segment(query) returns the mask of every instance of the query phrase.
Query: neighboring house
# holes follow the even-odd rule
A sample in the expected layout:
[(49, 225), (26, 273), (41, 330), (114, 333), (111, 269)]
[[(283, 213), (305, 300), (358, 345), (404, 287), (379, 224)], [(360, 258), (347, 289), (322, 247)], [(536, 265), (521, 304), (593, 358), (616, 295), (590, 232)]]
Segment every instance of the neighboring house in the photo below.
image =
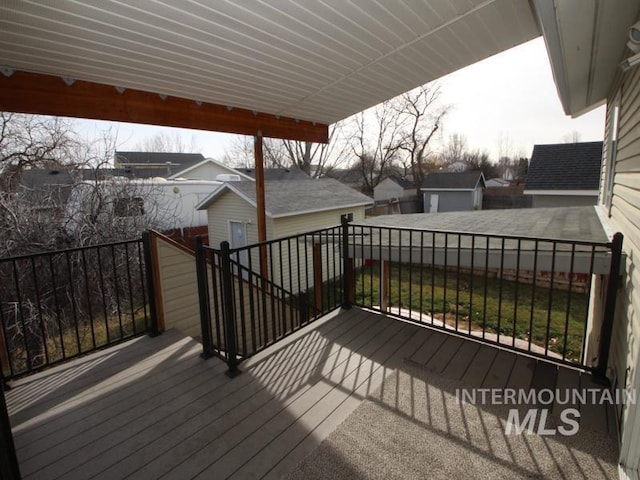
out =
[(416, 186), (410, 181), (399, 176), (392, 175), (380, 182), (374, 189), (374, 201), (380, 201), (397, 199), (414, 196), (416, 195)]
[(478, 210), (482, 208), (482, 198), (485, 180), (481, 171), (470, 171), (468, 172), (441, 172), (429, 173), (425, 179), (421, 188), (424, 204), (424, 212), (429, 213)]
[[(510, 180), (502, 178), (493, 178), (488, 180), (487, 180), (485, 184), (486, 188), (506, 188), (510, 186), (511, 182)], [(510, 173), (509, 171), (509, 175), (511, 175)]]
[[(310, 179), (309, 175), (308, 175), (298, 168), (264, 168), (264, 177), (266, 181), (279, 180), (291, 180)], [(255, 180), (255, 168), (236, 167), (235, 170), (246, 178), (244, 179), (251, 179)]]
[(81, 223), (84, 215), (90, 214), (94, 211), (102, 215), (107, 215), (127, 221), (139, 220), (133, 217), (146, 217), (144, 224), (153, 223), (157, 229), (165, 230), (172, 229), (182, 229), (207, 225), (206, 213), (197, 210), (195, 207), (223, 183), (205, 180), (176, 180), (159, 178), (147, 179), (126, 179), (119, 177), (97, 181), (82, 181), (73, 185), (66, 208), (70, 225)]
[[(365, 216), (365, 207), (373, 202), (370, 198), (348, 187), (333, 179), (306, 179), (301, 180), (281, 181), (265, 181), (266, 207), (266, 227), (268, 240), (301, 234), (339, 225), (343, 214), (352, 214), (354, 221), (362, 221)], [(258, 243), (256, 200), (255, 182), (229, 182), (218, 188), (196, 208), (207, 211), (208, 219), (210, 245), (218, 248), (222, 241), (229, 241), (231, 248), (239, 248)], [(295, 269), (300, 262), (289, 261), (289, 252), (271, 252), (273, 260), (270, 268), (274, 270), (272, 278), (279, 281), (278, 265), (291, 266)], [(297, 252), (297, 256), (306, 256), (302, 264), (311, 264), (314, 245), (302, 246), (294, 239), (289, 246)], [(295, 275), (284, 287), (295, 293), (300, 288), (308, 288), (307, 283)], [(324, 257), (331, 258), (338, 254), (329, 243), (327, 238), (318, 237), (317, 241), (327, 253)], [(241, 260), (245, 267), (250, 260), (253, 270), (259, 271), (259, 259), (244, 257)], [(328, 278), (329, 272), (323, 271), (324, 279)]]
[(524, 195), (532, 195), (532, 207), (550, 207), (594, 205), (597, 203), (602, 157), (602, 141), (592, 142), (555, 144), (543, 145), (534, 145), (533, 152), (525, 182)]
[(205, 158), (202, 154), (186, 153), (156, 152), (134, 152), (116, 151), (114, 157), (114, 168), (120, 172), (123, 176), (127, 176), (139, 178), (162, 177), (168, 177), (198, 164), (202, 162)]
[(461, 173), (465, 171), (468, 167), (466, 162), (460, 161), (455, 161), (447, 166), (446, 168), (448, 172), (456, 172)]
[[(78, 216), (78, 212), (87, 212), (89, 208), (119, 217), (128, 217), (145, 215), (157, 222), (156, 228), (169, 229), (179, 229), (203, 226), (208, 223), (205, 213), (195, 210), (196, 206), (223, 182), (206, 179), (165, 178), (156, 176), (148, 178), (133, 178), (120, 175), (123, 171), (119, 168), (109, 169), (77, 169), (72, 172), (62, 169), (31, 169), (23, 170), (21, 177), (21, 191), (34, 204), (38, 205), (37, 210), (50, 213), (58, 212), (72, 219)], [(207, 159), (190, 167), (195, 171), (204, 172), (204, 168), (217, 168), (217, 163)], [(90, 204), (99, 196), (103, 197), (100, 202), (108, 204), (104, 209)], [(228, 172), (233, 170), (228, 168), (226, 175), (231, 175), (237, 178), (249, 178), (237, 172), (232, 174)]]
[(64, 215), (67, 202), (71, 191), (71, 187), (74, 181), (70, 172), (66, 168), (59, 167), (57, 168), (31, 168), (22, 170), (20, 177), (20, 197), (22, 202), (26, 202), (29, 206), (31, 212), (50, 217), (60, 217)]
[(184, 153), (150, 152), (116, 152), (114, 159), (114, 174), (121, 176), (140, 179), (158, 177), (170, 179), (204, 180), (215, 181), (219, 175), (239, 175), (241, 179), (248, 180), (250, 177), (212, 158), (205, 158), (202, 154)]
[(365, 189), (365, 184), (362, 172), (352, 169), (333, 169), (325, 175), (326, 177), (334, 179), (347, 186), (351, 188), (361, 192)]
[[(327, 227), (339, 225), (342, 214), (352, 213), (355, 221), (363, 219), (365, 207), (373, 202), (370, 198), (332, 179), (308, 179), (285, 181), (270, 181), (265, 183), (267, 240), (274, 239)], [(199, 204), (197, 208), (208, 212), (211, 245), (218, 247), (223, 240), (228, 240), (233, 248), (258, 242), (256, 206), (256, 190), (254, 182), (229, 182), (223, 184)], [(240, 223), (246, 231), (242, 238), (232, 238), (233, 227)]]

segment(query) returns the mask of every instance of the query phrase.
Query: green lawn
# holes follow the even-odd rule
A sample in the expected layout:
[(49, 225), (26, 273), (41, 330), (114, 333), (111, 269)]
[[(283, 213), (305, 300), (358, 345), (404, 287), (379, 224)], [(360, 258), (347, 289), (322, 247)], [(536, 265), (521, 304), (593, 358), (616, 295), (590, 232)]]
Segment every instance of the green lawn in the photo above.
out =
[[(531, 331), (532, 343), (544, 347), (548, 335), (548, 349), (561, 355), (564, 349), (566, 324), (566, 359), (579, 362), (588, 305), (588, 294), (572, 292), (535, 286), (535, 291), (530, 284), (484, 277), (448, 271), (426, 267), (392, 264), (390, 271), (390, 306), (404, 308), (429, 314), (463, 331), (468, 331), (470, 320), (472, 329), (482, 329), (502, 335), (528, 340)], [(365, 306), (380, 305), (380, 284), (378, 263), (356, 270), (356, 303)], [(550, 307), (550, 292), (552, 299)]]
[[(130, 312), (121, 312), (121, 318), (114, 315), (109, 317), (106, 323), (103, 315), (95, 315), (92, 323), (88, 318), (78, 319), (77, 325), (73, 319), (62, 319), (62, 331), (59, 330), (56, 318), (45, 318), (45, 337), (47, 362), (45, 356), (45, 348), (40, 331), (30, 341), (30, 353), (33, 363), (31, 368), (37, 368), (85, 353), (116, 342), (134, 335), (134, 321), (136, 333), (146, 332), (148, 328), (148, 321), (145, 317), (145, 306), (135, 308), (133, 318)], [(15, 374), (23, 373), (28, 370), (27, 356), (22, 335), (18, 335), (8, 346), (9, 353)], [(10, 373), (6, 369), (5, 374)], [(146, 311), (148, 316), (148, 305)]]

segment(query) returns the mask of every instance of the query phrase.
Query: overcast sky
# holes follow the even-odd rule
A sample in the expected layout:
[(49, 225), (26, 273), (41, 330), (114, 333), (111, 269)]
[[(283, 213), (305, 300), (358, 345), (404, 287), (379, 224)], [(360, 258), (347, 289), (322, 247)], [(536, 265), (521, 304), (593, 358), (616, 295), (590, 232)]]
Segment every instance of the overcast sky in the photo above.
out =
[[(511, 155), (519, 154), (529, 157), (534, 144), (561, 143), (574, 132), (578, 132), (580, 141), (603, 140), (604, 106), (575, 119), (571, 119), (563, 113), (552, 76), (543, 40), (539, 38), (444, 77), (440, 80), (443, 102), (452, 106), (442, 128), (442, 141), (454, 133), (465, 135), (469, 149), (479, 149), (488, 151), (492, 159), (497, 159), (504, 145), (508, 145)], [(172, 128), (86, 120), (77, 123), (87, 136), (92, 136), (112, 126), (118, 134), (118, 149), (124, 151), (133, 149), (147, 137), (163, 132), (173, 135), (178, 131), (188, 146), (193, 142), (204, 156), (221, 159), (233, 141), (234, 135)]]

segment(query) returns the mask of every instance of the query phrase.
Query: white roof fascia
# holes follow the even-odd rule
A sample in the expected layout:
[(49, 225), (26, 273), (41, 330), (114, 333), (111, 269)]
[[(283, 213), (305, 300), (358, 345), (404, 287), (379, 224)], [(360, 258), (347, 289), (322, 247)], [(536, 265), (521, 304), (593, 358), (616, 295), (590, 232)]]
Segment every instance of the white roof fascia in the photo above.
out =
[(306, 214), (315, 213), (324, 211), (337, 210), (369, 205), (373, 204), (373, 202), (362, 202), (360, 203), (352, 204), (336, 206), (320, 208), (301, 211), (289, 212), (281, 214), (275, 215), (270, 215), (273, 219)]
[(464, 191), (472, 191), (476, 190), (477, 186), (473, 188), (421, 188), (421, 191), (453, 191), (457, 192)]
[(223, 191), (227, 189), (232, 191), (255, 207), (255, 203), (248, 197), (241, 192), (234, 188), (232, 186), (230, 183), (223, 183), (220, 187), (215, 190), (198, 204), (196, 205), (195, 210), (202, 210), (208, 207), (208, 206), (215, 198), (223, 193)]
[(557, 21), (555, 5), (553, 1), (543, 0), (534, 0), (533, 4), (539, 27), (542, 32), (548, 54), (555, 83), (565, 114), (571, 115), (569, 90), (565, 68), (559, 29)]
[(206, 158), (198, 163), (192, 166), (178, 172), (168, 177), (170, 179), (178, 178), (185, 173), (189, 172), (199, 167), (208, 163), (212, 163), (223, 168), (227, 170), (232, 174), (236, 174), (248, 180), (255, 181), (255, 179), (220, 162), (212, 158)]
[(598, 190), (558, 190), (549, 189), (545, 190), (524, 190), (523, 194), (538, 195), (546, 195), (569, 196), (574, 196), (578, 195), (583, 196), (598, 196)]
[[(227, 189), (238, 195), (241, 198), (257, 209), (257, 205), (255, 201), (238, 190), (234, 188), (232, 182), (224, 184), (213, 192), (195, 207), (196, 210), (200, 210), (206, 208), (211, 201), (221, 194), (222, 194), (223, 190)], [(266, 215), (272, 218), (280, 218), (290, 216), (320, 212), (325, 211), (342, 209), (373, 204), (373, 202), (362, 202), (358, 203), (329, 207), (322, 207), (315, 209), (301, 211), (297, 211), (274, 215), (270, 211), (265, 211)]]

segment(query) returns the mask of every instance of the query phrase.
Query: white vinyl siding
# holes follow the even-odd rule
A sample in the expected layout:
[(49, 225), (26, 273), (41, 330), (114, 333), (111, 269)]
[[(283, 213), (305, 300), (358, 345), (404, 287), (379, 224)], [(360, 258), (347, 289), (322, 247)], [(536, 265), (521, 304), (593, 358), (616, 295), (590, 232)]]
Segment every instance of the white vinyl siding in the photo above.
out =
[(296, 234), (339, 225), (341, 224), (341, 215), (349, 213), (353, 213), (353, 222), (356, 223), (364, 219), (364, 206), (330, 210), (305, 214), (288, 216), (275, 219), (275, 227), (274, 238), (281, 238)]
[(405, 189), (389, 178), (387, 178), (374, 187), (374, 201), (381, 201), (412, 196), (416, 194), (416, 189), (414, 188)]
[(161, 284), (159, 291), (162, 296), (162, 311), (164, 315), (164, 325), (165, 329), (175, 328), (191, 336), (200, 336), (200, 319), (195, 257), (160, 236), (155, 236), (154, 240), (157, 246), (159, 270), (158, 274)]
[[(245, 223), (247, 228), (247, 241), (249, 245), (254, 244), (258, 242), (257, 218), (255, 207), (234, 193), (227, 190), (214, 202), (207, 208), (209, 232), (209, 242), (212, 247), (219, 248), (222, 241), (230, 241), (228, 222), (231, 220)], [(274, 230), (272, 218), (267, 217), (267, 238), (271, 238)]]
[[(640, 309), (640, 274), (637, 263), (640, 255), (640, 67), (623, 74), (609, 96), (607, 116), (608, 124), (605, 130), (605, 146), (600, 200), (606, 213), (608, 200), (606, 193), (608, 181), (611, 186), (609, 220), (612, 231), (621, 231), (624, 235), (623, 251), (626, 255), (625, 276), (622, 280), (618, 292), (609, 363), (618, 387), (640, 388), (639, 356), (640, 326), (638, 320)], [(628, 468), (637, 469), (639, 456), (629, 446), (640, 438), (640, 413), (633, 406), (626, 409), (622, 417), (623, 425), (621, 452), (621, 462)], [(619, 121), (617, 141), (612, 141), (613, 119), (618, 98), (619, 98)], [(615, 159), (615, 166), (609, 174), (610, 159)], [(615, 152), (608, 151), (613, 145), (617, 146)]]
[(190, 170), (184, 174), (179, 175), (180, 178), (186, 178), (192, 180), (216, 180), (217, 175), (222, 174), (232, 174), (236, 173), (231, 169), (222, 167), (210, 162), (204, 164)]
[[(306, 243), (293, 241), (282, 243), (282, 254), (277, 244), (267, 251), (273, 254), (268, 263), (271, 273), (270, 278), (278, 285), (292, 293), (307, 289), (313, 282), (313, 245), (311, 241)], [(219, 248), (220, 242), (224, 240), (229, 241), (229, 221), (245, 222), (247, 229), (247, 240), (249, 245), (258, 243), (256, 208), (233, 192), (227, 190), (208, 208), (209, 242), (215, 248)], [(354, 222), (364, 220), (364, 206), (357, 207), (346, 208), (288, 216), (274, 219), (267, 216), (267, 238), (271, 240), (340, 225), (341, 214), (353, 213)], [(326, 246), (326, 238), (323, 238), (322, 256), (323, 260), (323, 277), (325, 281), (332, 276), (335, 261), (335, 271), (339, 272), (339, 265), (336, 255), (340, 255), (332, 245)], [(253, 249), (251, 259), (252, 269), (257, 272), (260, 266), (258, 249)], [(288, 275), (291, 265), (291, 276)], [(280, 274), (282, 265), (282, 279)], [(299, 255), (300, 261), (296, 260)]]
[[(281, 256), (279, 251), (274, 252), (274, 280), (285, 289), (293, 293), (306, 289), (313, 285), (313, 245), (310, 238), (306, 243), (306, 250), (304, 242), (287, 241), (282, 246), (283, 250)], [(354, 222), (358, 222), (364, 219), (364, 206), (350, 208), (340, 209), (290, 216), (274, 219), (275, 229), (275, 238), (283, 238), (295, 235), (337, 226), (341, 224), (341, 215), (352, 213)], [(331, 242), (327, 245), (325, 236), (321, 241), (318, 236), (316, 243), (322, 243), (321, 251), (322, 261), (322, 278), (324, 282), (333, 277), (334, 272), (339, 275), (340, 269), (340, 251)], [(280, 277), (280, 263), (283, 267), (282, 281)], [(289, 264), (291, 268), (291, 274), (289, 277)], [(288, 253), (291, 247), (291, 259)], [(305, 272), (305, 265), (309, 271)]]

